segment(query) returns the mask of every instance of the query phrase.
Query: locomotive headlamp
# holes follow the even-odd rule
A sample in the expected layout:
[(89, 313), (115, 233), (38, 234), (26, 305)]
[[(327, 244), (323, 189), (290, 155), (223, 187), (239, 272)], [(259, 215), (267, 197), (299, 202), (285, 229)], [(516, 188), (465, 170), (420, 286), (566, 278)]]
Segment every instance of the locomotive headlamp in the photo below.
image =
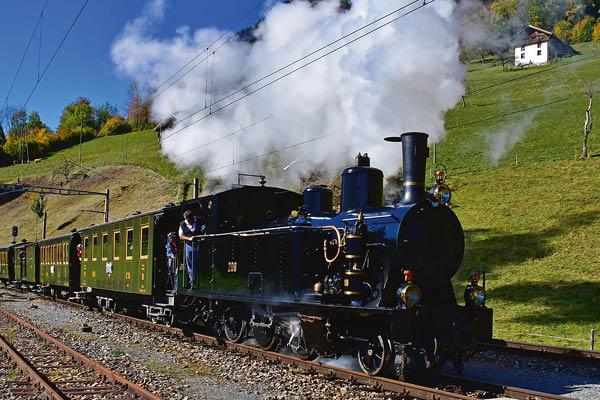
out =
[(400, 302), (401, 302), (408, 308), (412, 307), (419, 303), (421, 299), (421, 292), (418, 286), (411, 284), (403, 284), (397, 291), (397, 295)]
[(476, 306), (482, 306), (485, 300), (485, 291), (482, 287), (476, 286), (471, 289), (470, 296), (472, 303)]
[(433, 196), (439, 203), (446, 204), (450, 202), (451, 197), (451, 193), (450, 189), (447, 185), (442, 183), (443, 184), (436, 185), (433, 191)]

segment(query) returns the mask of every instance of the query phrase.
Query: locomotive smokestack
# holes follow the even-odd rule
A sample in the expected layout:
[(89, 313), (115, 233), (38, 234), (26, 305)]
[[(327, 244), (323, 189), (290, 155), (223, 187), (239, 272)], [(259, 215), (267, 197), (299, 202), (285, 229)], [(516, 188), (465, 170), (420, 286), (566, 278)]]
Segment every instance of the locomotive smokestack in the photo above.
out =
[(428, 135), (420, 132), (409, 132), (401, 135), (401, 137), (389, 137), (384, 140), (394, 142), (402, 141), (403, 171), (403, 196), (399, 203), (404, 204), (415, 203), (423, 199), (425, 195), (425, 174), (426, 160), (429, 155), (429, 150), (427, 146), (427, 141)]

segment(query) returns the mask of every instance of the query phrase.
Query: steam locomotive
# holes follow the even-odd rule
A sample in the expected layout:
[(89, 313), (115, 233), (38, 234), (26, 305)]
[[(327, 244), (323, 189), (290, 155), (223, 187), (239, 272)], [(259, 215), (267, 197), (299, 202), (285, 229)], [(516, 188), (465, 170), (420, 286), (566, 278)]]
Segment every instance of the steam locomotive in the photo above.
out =
[[(307, 359), (355, 354), (362, 370), (369, 375), (394, 375), (401, 379), (419, 371), (439, 369), (449, 359), (460, 372), (464, 354), (479, 341), (492, 338), (492, 309), (485, 307), (485, 292), (475, 274), (464, 292), (465, 306), (458, 305), (451, 281), (462, 261), (465, 240), (459, 220), (447, 204), (450, 190), (440, 181), (428, 194), (425, 190), (425, 165), (428, 155), (427, 134), (412, 132), (385, 140), (402, 143), (403, 173), (403, 193), (399, 204), (383, 206), (383, 171), (370, 166), (369, 156), (358, 154), (355, 165), (343, 170), (340, 211), (333, 211), (333, 190), (323, 185), (313, 185), (300, 194), (280, 188), (262, 186), (242, 186), (175, 205), (171, 203), (158, 210), (76, 230), (70, 235), (0, 247), (0, 278), (3, 282), (30, 288), (113, 311), (142, 311), (152, 322), (206, 327), (236, 343), (252, 337), (258, 346), (271, 351), (286, 343), (299, 358)], [(193, 283), (183, 271), (183, 251), (179, 251), (178, 285), (174, 287), (169, 277), (165, 247), (169, 232), (175, 230), (187, 209), (204, 220), (207, 233), (197, 237), (201, 255)]]

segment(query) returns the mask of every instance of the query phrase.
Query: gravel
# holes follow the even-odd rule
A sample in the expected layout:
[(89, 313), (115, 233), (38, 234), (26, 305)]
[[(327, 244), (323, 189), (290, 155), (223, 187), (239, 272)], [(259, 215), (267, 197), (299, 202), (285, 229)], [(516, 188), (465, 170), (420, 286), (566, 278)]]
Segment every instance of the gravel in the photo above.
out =
[[(373, 392), (346, 382), (334, 381), (308, 374), (301, 370), (248, 356), (230, 353), (220, 348), (206, 346), (193, 342), (160, 334), (102, 314), (33, 298), (29, 301), (25, 298), (1, 302), (1, 306), (40, 328), (81, 353), (152, 392), (166, 399), (280, 400), (285, 399), (388, 399), (391, 394)], [(79, 328), (84, 323), (92, 327), (92, 333), (79, 332)], [(0, 294), (15, 295), (0, 288)], [(38, 308), (31, 308), (34, 303)]]
[[(248, 399), (275, 400), (286, 399), (384, 399), (396, 396), (387, 393), (373, 392), (359, 386), (309, 374), (301, 370), (248, 356), (230, 353), (221, 348), (207, 346), (151, 331), (105, 315), (38, 299), (2, 302), (1, 306), (17, 314), (80, 352), (149, 390), (167, 399), (225, 399), (229, 400)], [(510, 352), (487, 350), (476, 354), (465, 364), (464, 377), (582, 399), (600, 399), (600, 369), (586, 362), (574, 362), (551, 360), (545, 357), (516, 355)], [(339, 360), (320, 360), (356, 370), (355, 358), (343, 357)], [(84, 323), (92, 327), (92, 333), (81, 333), (78, 328)], [(0, 294), (14, 295), (0, 288)], [(452, 369), (447, 366), (444, 372), (452, 373)], [(38, 308), (31, 308), (32, 302)]]

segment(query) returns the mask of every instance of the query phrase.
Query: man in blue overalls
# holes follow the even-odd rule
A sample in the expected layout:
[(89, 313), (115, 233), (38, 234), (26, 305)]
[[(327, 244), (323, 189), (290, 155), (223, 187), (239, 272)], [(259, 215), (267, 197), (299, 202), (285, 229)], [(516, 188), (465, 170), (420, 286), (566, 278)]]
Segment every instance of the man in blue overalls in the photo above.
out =
[(185, 242), (185, 259), (191, 288), (194, 289), (195, 285), (194, 279), (196, 270), (198, 269), (200, 260), (200, 251), (199, 242), (195, 240), (195, 236), (205, 234), (205, 227), (202, 223), (201, 219), (194, 216), (191, 210), (188, 210), (183, 213), (184, 219), (180, 224), (179, 231), (179, 238)]

